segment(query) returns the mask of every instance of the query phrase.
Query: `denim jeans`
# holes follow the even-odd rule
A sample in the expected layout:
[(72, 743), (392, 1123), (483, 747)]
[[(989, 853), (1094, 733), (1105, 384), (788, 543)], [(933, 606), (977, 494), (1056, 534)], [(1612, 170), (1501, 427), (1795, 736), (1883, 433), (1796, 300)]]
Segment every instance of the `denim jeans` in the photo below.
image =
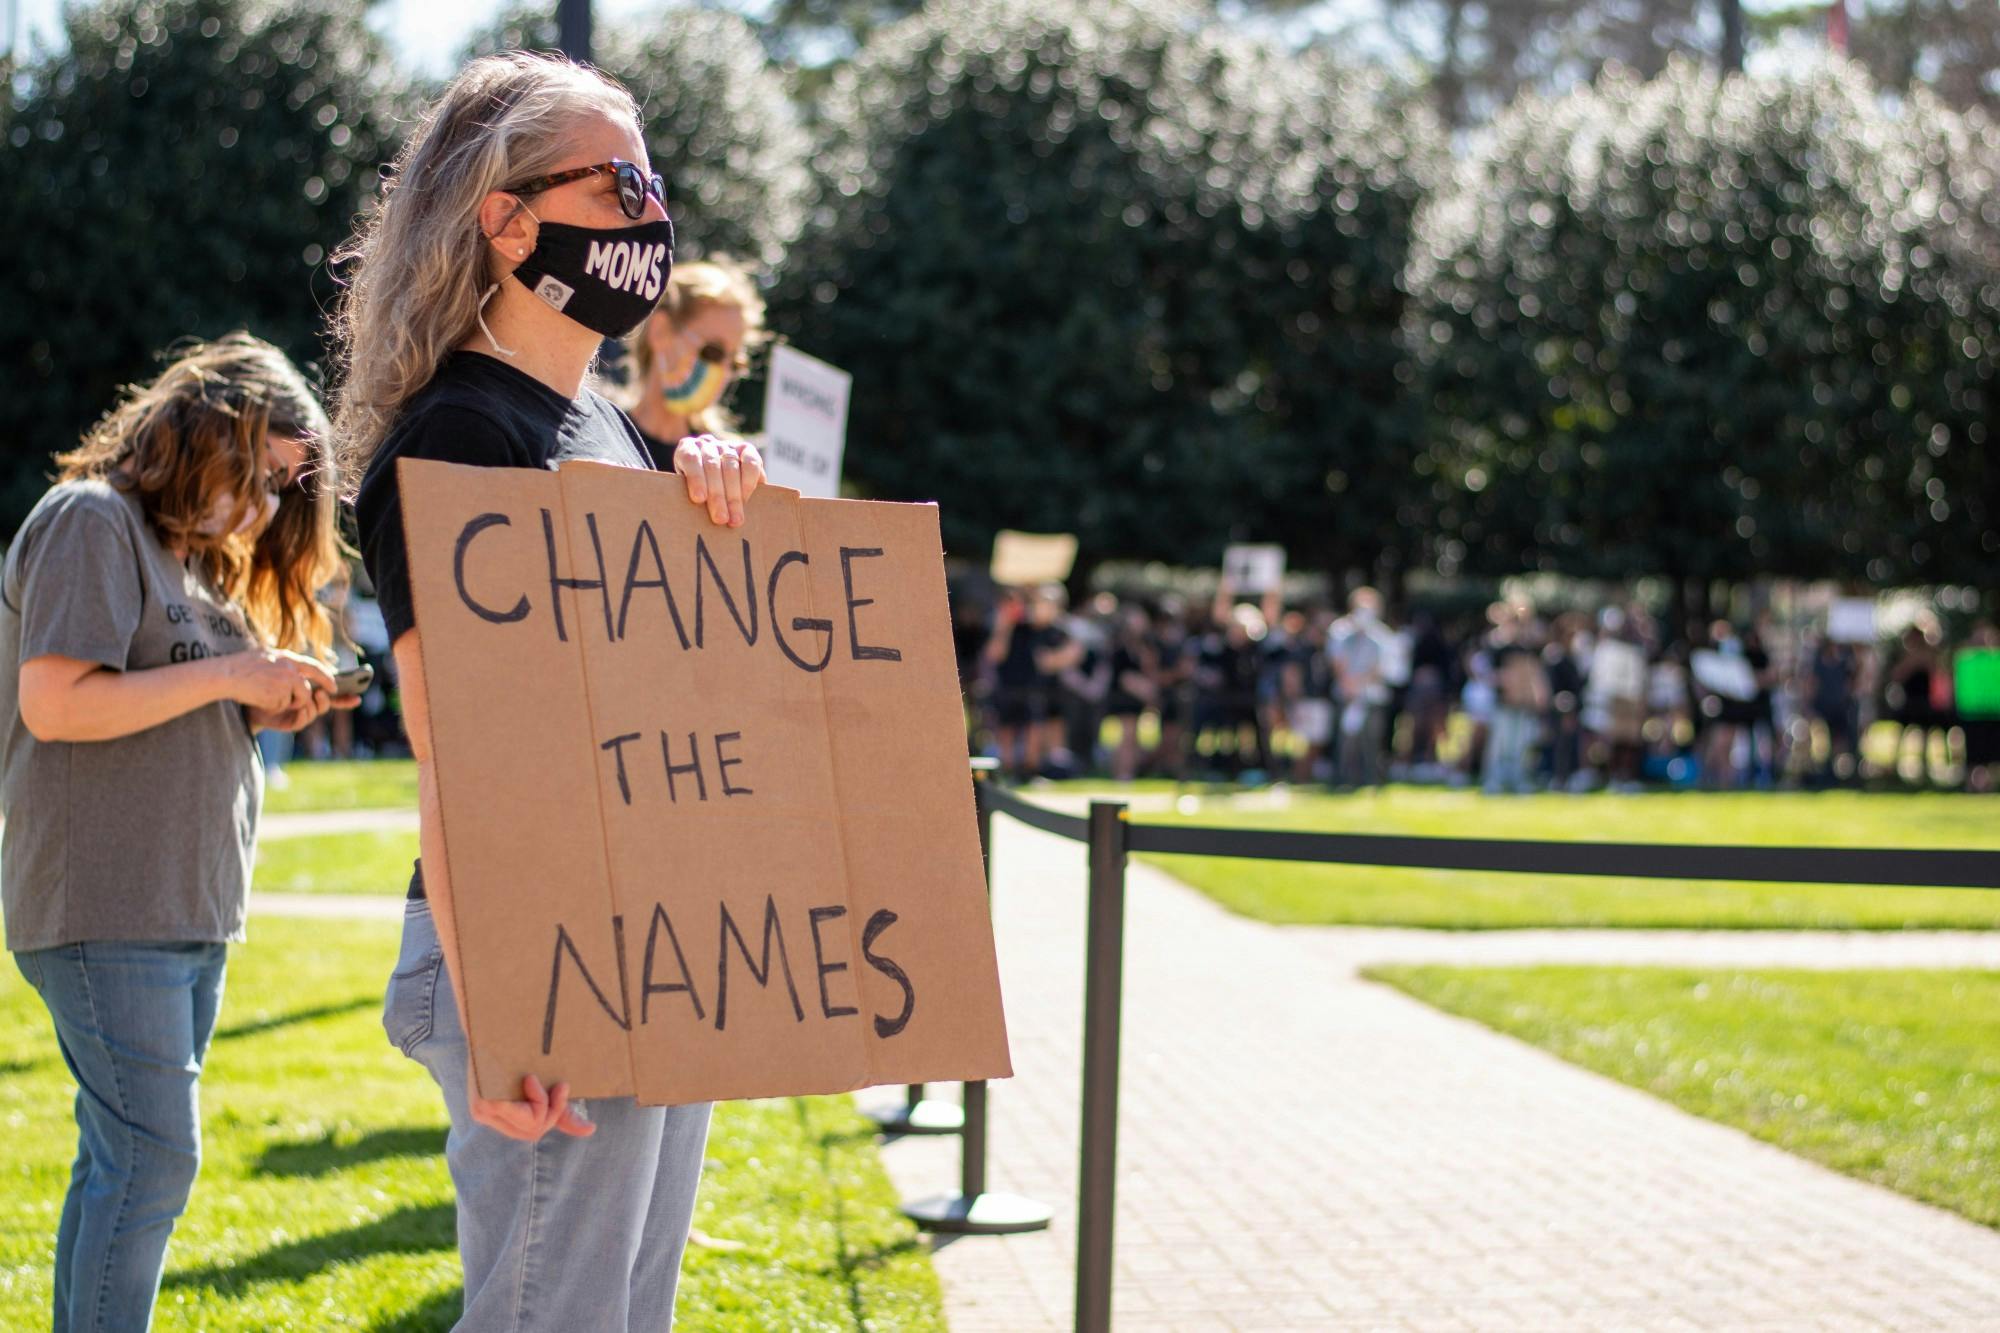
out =
[(676, 1286), (704, 1159), (710, 1107), (707, 1103), (668, 1108), (639, 1106), (631, 1097), (590, 1099), (585, 1110), (596, 1131), (583, 1139), (552, 1131), (533, 1144), (515, 1140), (474, 1122), (468, 1112), (468, 1049), (427, 901), (407, 902), (401, 952), (385, 996), (384, 1026), (392, 1043), (425, 1067), (443, 1092), (451, 1122), (445, 1150), (457, 1197), (457, 1233), (464, 1274), (464, 1313), (456, 1327), (469, 1333), (650, 1333), (671, 1328)]
[(1537, 738), (1539, 718), (1536, 713), (1504, 706), (1495, 708), (1490, 725), (1484, 760), (1483, 791), (1488, 794), (1511, 792), (1525, 793), (1531, 790), (1526, 759)]
[(187, 1200), (201, 1161), (198, 1083), (223, 992), (226, 946), (220, 943), (88, 942), (16, 953), (16, 964), (50, 1011), (63, 1059), (77, 1085), (78, 1149), (58, 1228), (54, 1269), (52, 1328), (58, 1333), (74, 1330), (145, 1330), (150, 1324), (169, 1238)]

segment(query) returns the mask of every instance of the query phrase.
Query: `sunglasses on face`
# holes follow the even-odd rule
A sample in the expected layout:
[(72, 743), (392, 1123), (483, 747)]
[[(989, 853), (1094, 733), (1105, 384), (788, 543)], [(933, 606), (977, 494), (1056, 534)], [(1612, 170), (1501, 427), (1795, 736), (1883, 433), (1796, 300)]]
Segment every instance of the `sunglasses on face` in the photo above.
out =
[(730, 351), (720, 343), (705, 343), (699, 350), (698, 356), (703, 360), (736, 373), (742, 373), (748, 369), (748, 358), (740, 353), (732, 355)]
[(658, 199), (664, 211), (666, 207), (664, 179), (658, 172), (647, 173), (635, 164), (617, 158), (603, 163), (567, 170), (529, 179), (505, 188), (502, 192), (517, 195), (537, 194), (567, 183), (606, 173), (614, 174), (621, 211), (629, 218), (637, 220), (643, 217), (648, 197)]

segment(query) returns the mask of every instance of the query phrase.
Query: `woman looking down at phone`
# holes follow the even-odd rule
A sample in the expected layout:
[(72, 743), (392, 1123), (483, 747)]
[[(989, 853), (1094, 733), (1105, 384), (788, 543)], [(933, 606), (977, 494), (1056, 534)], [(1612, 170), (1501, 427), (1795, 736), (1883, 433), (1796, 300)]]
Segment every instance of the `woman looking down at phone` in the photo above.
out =
[[(709, 1107), (641, 1107), (631, 1098), (594, 1099), (585, 1118), (562, 1083), (547, 1089), (529, 1077), (509, 1100), (477, 1095), (461, 1019), (455, 896), (446, 870), (419, 629), (414, 622), (395, 463), (404, 456), (481, 466), (546, 468), (578, 458), (652, 469), (642, 438), (624, 414), (585, 383), (602, 341), (627, 335), (653, 310), (670, 275), (672, 234), (661, 179), (650, 171), (633, 98), (609, 78), (563, 59), (508, 51), (468, 64), (421, 119), (398, 159), (385, 200), (344, 254), (355, 268), (335, 326), (345, 371), (335, 423), (343, 458), (364, 474), (356, 501), (362, 549), (393, 644), (407, 730), (419, 769), (421, 861), (412, 879), (401, 954), (386, 989), (384, 1023), (391, 1039), (438, 1082), (451, 1118), (446, 1153), (456, 1191), (466, 1329), (654, 1330), (668, 1326), (704, 1153)], [(705, 439), (680, 441), (670, 461), (714, 522), (737, 526), (763, 471), (754, 447)], [(606, 268), (591, 261), (621, 247), (626, 258)]]
[(241, 333), (186, 350), (149, 385), (133, 387), (59, 464), (59, 480), (36, 505), (9, 549), (0, 586), (0, 882), (8, 950), (49, 1011), (65, 1064), (77, 1084), (78, 1151), (55, 1239), (52, 1328), (143, 1330), (149, 1326), (168, 1241), (192, 1188), (200, 1157), (199, 1080), (221, 999), (228, 941), (241, 940), (264, 773), (252, 732), (305, 727), (331, 707), (330, 624), (314, 594), (345, 574), (335, 527), (336, 489), (325, 474), (326, 420), (305, 381), (276, 348)]

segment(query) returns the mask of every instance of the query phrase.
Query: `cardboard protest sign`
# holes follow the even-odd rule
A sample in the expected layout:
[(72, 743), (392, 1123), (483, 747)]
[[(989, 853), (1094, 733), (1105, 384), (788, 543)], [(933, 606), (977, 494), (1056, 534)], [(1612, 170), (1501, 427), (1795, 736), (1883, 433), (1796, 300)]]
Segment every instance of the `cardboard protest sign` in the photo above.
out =
[(769, 480), (810, 496), (835, 499), (839, 493), (851, 376), (846, 372), (781, 343), (771, 351), (766, 391), (763, 452)]
[(1283, 546), (1274, 544), (1234, 544), (1225, 548), (1222, 571), (1236, 593), (1259, 594), (1279, 588), (1286, 568), (1286, 553)]
[(1077, 538), (1071, 534), (1033, 534), (1001, 529), (996, 535), (989, 574), (995, 583), (1004, 587), (1024, 587), (1067, 580), (1073, 567), (1078, 545)]
[(714, 527), (673, 476), (585, 462), (551, 472), (398, 462), (474, 1073), (482, 1096), (515, 1098), (524, 1074), (570, 1082), (576, 1096), (632, 1095), (649, 1104), (846, 1090), (873, 1084), (1007, 1076), (1010, 1070), (966, 757), (935, 507), (808, 499), (771, 487), (752, 498), (741, 529)]

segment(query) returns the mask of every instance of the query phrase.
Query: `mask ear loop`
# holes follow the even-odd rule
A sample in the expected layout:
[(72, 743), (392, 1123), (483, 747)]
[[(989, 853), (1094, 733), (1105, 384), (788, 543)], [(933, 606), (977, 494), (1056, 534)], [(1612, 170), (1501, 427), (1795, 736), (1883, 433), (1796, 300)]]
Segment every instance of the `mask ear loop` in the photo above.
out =
[[(509, 359), (515, 358), (518, 350), (503, 346), (491, 332), (484, 319), (483, 312), (485, 307), (501, 286), (497, 280), (487, 288), (481, 297), (476, 312), (476, 320), (482, 333), (498, 353)], [(527, 208), (525, 203), (517, 199), (517, 210), (529, 213), (530, 218), (536, 216)]]
[(483, 315), (484, 308), (499, 288), (499, 281), (488, 287), (480, 299), (476, 313), (476, 318), (480, 330), (497, 352), (504, 357), (511, 359), (516, 356), (518, 349), (509, 348), (500, 344), (487, 325)]

